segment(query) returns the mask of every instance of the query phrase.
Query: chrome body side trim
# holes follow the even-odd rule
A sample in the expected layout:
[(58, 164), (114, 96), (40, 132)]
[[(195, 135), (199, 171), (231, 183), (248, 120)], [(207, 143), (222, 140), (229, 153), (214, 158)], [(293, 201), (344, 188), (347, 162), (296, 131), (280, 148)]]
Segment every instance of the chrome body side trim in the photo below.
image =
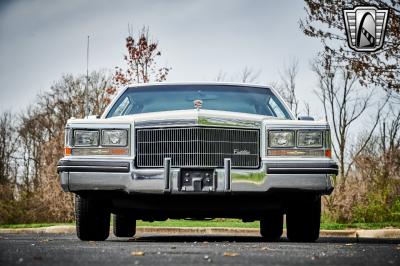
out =
[(130, 163), (125, 161), (120, 161), (88, 160), (59, 160), (57, 167), (57, 172), (126, 172), (130, 173)]

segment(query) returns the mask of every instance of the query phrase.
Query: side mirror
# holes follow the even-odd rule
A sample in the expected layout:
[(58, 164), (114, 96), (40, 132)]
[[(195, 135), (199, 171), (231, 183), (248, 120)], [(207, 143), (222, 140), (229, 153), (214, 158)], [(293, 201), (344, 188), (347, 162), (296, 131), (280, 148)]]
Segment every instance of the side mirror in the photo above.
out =
[(315, 119), (313, 117), (309, 116), (298, 116), (298, 120), (299, 120), (314, 121)]

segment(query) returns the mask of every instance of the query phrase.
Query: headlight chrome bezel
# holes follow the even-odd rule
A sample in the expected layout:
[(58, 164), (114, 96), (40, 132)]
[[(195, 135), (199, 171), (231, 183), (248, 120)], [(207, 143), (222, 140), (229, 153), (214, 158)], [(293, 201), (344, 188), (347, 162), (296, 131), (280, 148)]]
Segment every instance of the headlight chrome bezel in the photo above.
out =
[[(108, 156), (130, 156), (131, 145), (130, 136), (130, 126), (124, 127), (103, 127), (95, 128), (79, 127), (75, 128), (67, 127), (65, 129), (65, 138), (64, 155), (67, 156), (101, 156), (99, 157)], [(110, 131), (114, 132), (116, 131), (120, 131), (120, 141), (115, 143), (104, 141), (103, 139), (108, 138), (104, 134)], [(82, 138), (90, 139), (91, 141), (79, 139), (84, 133), (92, 134), (92, 139), (89, 135)]]
[[(327, 157), (331, 158), (331, 149), (330, 128), (317, 129), (293, 128), (294, 129), (289, 128), (279, 129), (277, 128), (267, 129), (266, 139), (267, 137), (266, 146), (266, 156), (289, 157)], [(273, 134), (276, 132), (293, 132), (294, 136), (294, 146), (273, 145), (271, 141), (271, 133)], [(308, 145), (304, 144), (300, 139), (302, 136), (300, 135), (309, 133), (318, 133), (318, 139), (317, 143)]]

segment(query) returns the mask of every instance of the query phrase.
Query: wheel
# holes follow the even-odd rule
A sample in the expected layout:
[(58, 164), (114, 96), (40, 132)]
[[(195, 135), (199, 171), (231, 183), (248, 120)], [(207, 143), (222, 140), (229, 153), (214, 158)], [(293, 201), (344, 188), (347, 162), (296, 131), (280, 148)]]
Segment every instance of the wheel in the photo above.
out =
[(108, 209), (107, 202), (89, 199), (76, 195), (75, 199), (76, 231), (77, 235), (80, 240), (89, 241), (103, 241), (107, 239), (109, 235), (110, 225), (110, 213)]
[(113, 215), (113, 231), (115, 236), (120, 237), (132, 237), (135, 235), (136, 231), (136, 221), (133, 215), (125, 214), (115, 214), (117, 215)]
[(273, 213), (264, 219), (260, 220), (260, 233), (263, 238), (267, 241), (278, 241), (280, 238), (282, 234), (283, 230), (283, 214), (281, 213)]
[(316, 241), (319, 237), (320, 227), (321, 205), (321, 200), (320, 196), (312, 196), (299, 200), (295, 203), (292, 203), (288, 208), (286, 217), (287, 229), (287, 236), (289, 240), (297, 242), (312, 242)]

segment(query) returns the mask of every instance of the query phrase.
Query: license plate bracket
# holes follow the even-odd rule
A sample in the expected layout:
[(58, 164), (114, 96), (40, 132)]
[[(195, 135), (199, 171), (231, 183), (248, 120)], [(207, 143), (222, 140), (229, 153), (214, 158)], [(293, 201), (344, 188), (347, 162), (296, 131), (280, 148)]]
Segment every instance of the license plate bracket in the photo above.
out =
[(208, 191), (216, 191), (217, 177), (214, 169), (181, 169), (180, 173), (180, 177), (178, 179), (178, 187), (179, 191), (199, 192)]

